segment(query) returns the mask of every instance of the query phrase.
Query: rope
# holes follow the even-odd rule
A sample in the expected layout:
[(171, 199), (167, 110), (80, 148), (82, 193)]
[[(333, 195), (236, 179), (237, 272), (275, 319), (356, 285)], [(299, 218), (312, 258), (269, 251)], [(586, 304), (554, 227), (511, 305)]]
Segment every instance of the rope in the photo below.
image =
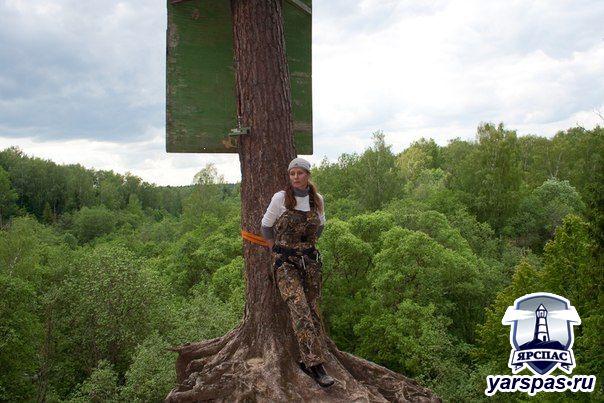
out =
[(259, 245), (268, 247), (268, 243), (267, 242), (262, 236), (251, 233), (244, 230), (241, 230), (241, 235), (244, 239), (256, 244)]

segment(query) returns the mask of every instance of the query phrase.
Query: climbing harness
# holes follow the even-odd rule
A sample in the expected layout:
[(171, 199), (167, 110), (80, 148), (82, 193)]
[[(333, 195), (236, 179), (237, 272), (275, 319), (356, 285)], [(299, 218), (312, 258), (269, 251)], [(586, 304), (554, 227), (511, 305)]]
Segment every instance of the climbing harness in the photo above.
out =
[[(312, 246), (308, 248), (302, 249), (289, 248), (281, 245), (274, 245), (272, 249), (273, 252), (279, 254), (280, 256), (275, 262), (274, 266), (275, 270), (279, 267), (286, 261), (287, 261), (295, 265), (296, 267), (306, 269), (305, 264), (305, 260), (309, 260), (313, 262), (320, 262), (321, 258), (319, 253), (315, 246)], [(298, 261), (291, 259), (292, 257), (296, 257)], [(302, 267), (299, 267), (301, 263)]]

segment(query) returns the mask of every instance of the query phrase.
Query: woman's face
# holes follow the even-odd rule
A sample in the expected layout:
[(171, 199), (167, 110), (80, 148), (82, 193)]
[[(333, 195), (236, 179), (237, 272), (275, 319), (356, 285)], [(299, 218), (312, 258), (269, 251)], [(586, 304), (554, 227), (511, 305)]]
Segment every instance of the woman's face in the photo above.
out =
[(301, 168), (293, 168), (289, 170), (289, 177), (291, 185), (296, 188), (303, 190), (307, 188), (309, 180), (310, 174), (305, 170)]

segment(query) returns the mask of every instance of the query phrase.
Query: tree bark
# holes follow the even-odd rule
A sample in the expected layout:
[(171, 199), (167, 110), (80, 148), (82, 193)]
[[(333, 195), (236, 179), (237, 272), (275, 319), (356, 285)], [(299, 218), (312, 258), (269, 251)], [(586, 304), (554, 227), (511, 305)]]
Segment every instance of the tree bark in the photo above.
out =
[[(176, 364), (178, 386), (173, 389), (166, 398), (166, 402), (229, 401), (373, 401), (377, 402), (388, 401), (440, 401), (435, 395), (412, 380), (372, 363), (338, 350), (334, 343), (324, 334), (327, 350), (325, 354), (327, 371), (337, 380), (330, 388), (322, 388), (298, 367), (298, 346), (289, 321), (286, 308), (273, 281), (269, 249), (244, 240), (246, 299), (244, 318), (237, 327), (224, 336), (207, 341), (187, 344), (173, 349), (179, 354)], [(241, 168), (242, 229), (260, 234), (261, 218), (273, 194), (287, 183), (287, 165), (296, 155), (294, 146), (289, 79), (284, 44), (282, 5), (280, 0), (231, 0), (238, 103), (238, 110), (243, 126), (252, 128), (250, 133), (240, 137), (238, 143)]]

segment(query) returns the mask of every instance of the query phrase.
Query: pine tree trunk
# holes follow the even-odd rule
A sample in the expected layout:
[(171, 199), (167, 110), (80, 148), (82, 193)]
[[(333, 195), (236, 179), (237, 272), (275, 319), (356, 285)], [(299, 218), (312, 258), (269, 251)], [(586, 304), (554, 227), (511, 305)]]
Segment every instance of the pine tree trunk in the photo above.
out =
[[(178, 386), (172, 390), (166, 398), (166, 402), (229, 401), (329, 401), (339, 402), (360, 401), (440, 401), (435, 395), (412, 380), (367, 361), (339, 351), (333, 342), (324, 334), (327, 350), (325, 368), (337, 380), (333, 386), (323, 389), (298, 367), (298, 349), (286, 308), (271, 277), (270, 255), (267, 248), (244, 241), (246, 303), (243, 321), (225, 336), (207, 341), (188, 344), (174, 348), (179, 354), (176, 364)], [(251, 128), (251, 132), (239, 138), (239, 154), (241, 166), (242, 229), (259, 234), (261, 218), (273, 194), (284, 186), (288, 179), (286, 171), (289, 161), (296, 156), (294, 145), (289, 80), (285, 54), (281, 0), (231, 0), (238, 103), (238, 109), (243, 125)]]
[[(242, 228), (259, 235), (262, 216), (274, 193), (283, 187), (288, 179), (287, 172), (288, 163), (296, 156), (293, 140), (293, 129), (288, 72), (285, 54), (280, 0), (231, 0), (232, 5), (238, 108), (244, 126), (251, 127), (251, 134), (242, 136), (239, 142), (239, 154), (241, 169)], [(267, 248), (244, 241), (244, 252), (246, 279), (246, 307), (244, 321), (261, 324), (261, 331), (270, 334), (259, 334), (261, 340), (265, 337), (272, 337), (283, 329), (270, 326), (275, 321), (274, 314), (280, 311), (280, 297), (270, 282), (269, 252)]]

